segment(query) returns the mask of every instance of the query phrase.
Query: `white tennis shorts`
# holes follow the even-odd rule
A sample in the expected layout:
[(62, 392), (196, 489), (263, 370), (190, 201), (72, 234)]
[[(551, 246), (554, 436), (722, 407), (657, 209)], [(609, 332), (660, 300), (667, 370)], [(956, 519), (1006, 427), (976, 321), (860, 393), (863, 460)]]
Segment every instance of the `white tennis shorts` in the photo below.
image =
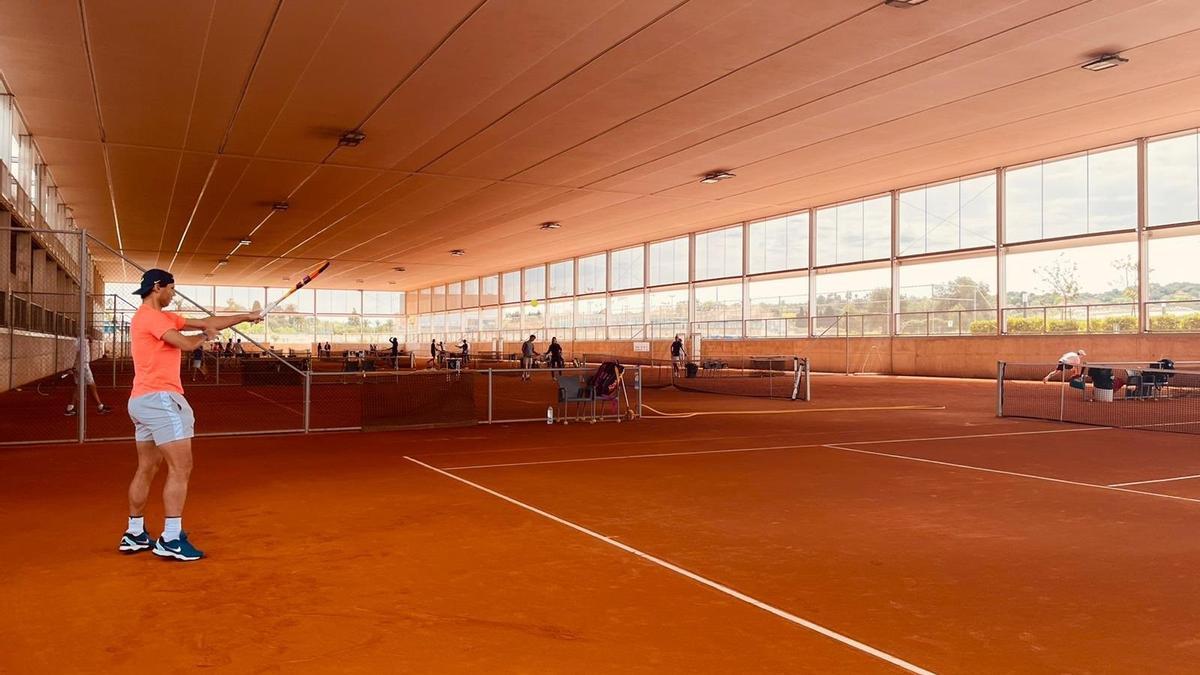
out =
[(84, 367), (78, 371), (75, 377), (75, 381), (78, 382), (79, 375), (82, 374), (84, 384), (90, 386), (95, 384), (94, 377), (89, 365)]
[(135, 425), (135, 439), (139, 442), (153, 441), (157, 446), (194, 437), (194, 417), (193, 410), (182, 395), (172, 392), (153, 392), (128, 400), (128, 412)]

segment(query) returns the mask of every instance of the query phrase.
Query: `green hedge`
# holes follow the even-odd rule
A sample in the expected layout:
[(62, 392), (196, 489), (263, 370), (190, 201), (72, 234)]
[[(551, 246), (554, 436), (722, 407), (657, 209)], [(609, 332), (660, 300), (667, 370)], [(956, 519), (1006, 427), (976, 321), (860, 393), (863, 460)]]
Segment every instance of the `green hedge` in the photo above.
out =
[(994, 319), (988, 319), (986, 320), (975, 320), (971, 322), (969, 328), (972, 335), (995, 335), (998, 322)]
[(1138, 329), (1136, 317), (1130, 316), (1112, 317), (1094, 318), (1091, 320), (1090, 331), (1096, 333), (1135, 333)]

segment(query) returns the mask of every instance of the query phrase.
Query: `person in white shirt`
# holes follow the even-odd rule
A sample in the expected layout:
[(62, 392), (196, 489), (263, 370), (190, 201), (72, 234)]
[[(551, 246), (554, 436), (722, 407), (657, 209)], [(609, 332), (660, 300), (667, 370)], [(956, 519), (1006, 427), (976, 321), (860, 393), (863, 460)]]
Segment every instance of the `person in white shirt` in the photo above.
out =
[[(76, 340), (76, 353), (74, 365), (75, 382), (79, 383), (81, 377), (97, 405), (97, 412), (102, 415), (110, 413), (111, 409), (103, 403), (100, 397), (90, 365), (91, 360), (90, 353), (89, 340)], [(68, 416), (76, 415), (76, 403), (73, 397), (71, 402), (67, 404), (64, 414)]]
[(1068, 381), (1082, 373), (1082, 367), (1085, 363), (1084, 358), (1087, 354), (1083, 348), (1076, 351), (1070, 351), (1065, 353), (1061, 356), (1055, 369), (1049, 372), (1043, 379), (1043, 383), (1046, 383), (1058, 373), (1062, 373), (1062, 381)]

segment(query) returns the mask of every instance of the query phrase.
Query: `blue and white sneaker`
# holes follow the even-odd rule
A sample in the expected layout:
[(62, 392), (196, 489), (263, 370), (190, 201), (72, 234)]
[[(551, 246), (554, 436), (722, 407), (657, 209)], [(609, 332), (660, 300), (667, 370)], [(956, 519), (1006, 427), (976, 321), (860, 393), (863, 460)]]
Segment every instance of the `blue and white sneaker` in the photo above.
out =
[(154, 544), (153, 541), (145, 531), (140, 534), (135, 535), (129, 532), (124, 533), (119, 544), (119, 551), (128, 554), (135, 553), (152, 548)]
[(181, 532), (178, 540), (164, 541), (161, 537), (156, 540), (153, 551), (155, 555), (163, 558), (184, 561), (195, 561), (204, 557), (204, 553), (196, 548), (188, 541), (186, 532)]

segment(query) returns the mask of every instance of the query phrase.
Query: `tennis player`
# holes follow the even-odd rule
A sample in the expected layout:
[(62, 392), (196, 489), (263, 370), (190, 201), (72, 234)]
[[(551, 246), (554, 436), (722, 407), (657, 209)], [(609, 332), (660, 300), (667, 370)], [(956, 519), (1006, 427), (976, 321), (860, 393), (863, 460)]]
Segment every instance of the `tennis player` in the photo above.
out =
[(672, 373), (673, 377), (678, 377), (681, 366), (686, 356), (683, 341), (681, 336), (677, 334), (670, 346), (670, 351), (672, 363)]
[[(229, 316), (195, 319), (164, 311), (175, 296), (174, 279), (168, 271), (150, 268), (143, 275), (136, 294), (144, 300), (132, 319), (130, 335), (135, 374), (128, 410), (135, 427), (138, 466), (129, 488), (129, 524), (119, 544), (119, 552), (132, 553), (153, 548), (154, 554), (168, 560), (195, 561), (205, 556), (188, 539), (182, 528), (182, 516), (192, 464), (191, 438), (194, 434), (194, 415), (183, 395), (180, 373), (181, 351), (190, 351), (207, 341), (219, 339), (218, 331), (243, 322), (261, 321), (260, 311)], [(143, 515), (152, 480), (164, 459), (169, 469), (163, 491), (165, 522), (161, 536), (153, 543), (144, 528)], [(187, 336), (179, 332), (185, 329), (200, 329), (204, 334)]]
[(1048, 373), (1043, 379), (1043, 383), (1046, 383), (1058, 373), (1063, 372), (1062, 379), (1067, 382), (1083, 372), (1081, 367), (1087, 354), (1084, 349), (1078, 349), (1077, 351), (1067, 352), (1062, 355), (1058, 361), (1056, 368)]
[(521, 364), (522, 372), (521, 381), (530, 381), (530, 374), (529, 370), (534, 367), (534, 358), (539, 355), (534, 346), (536, 335), (531, 334), (528, 340), (522, 343)]

